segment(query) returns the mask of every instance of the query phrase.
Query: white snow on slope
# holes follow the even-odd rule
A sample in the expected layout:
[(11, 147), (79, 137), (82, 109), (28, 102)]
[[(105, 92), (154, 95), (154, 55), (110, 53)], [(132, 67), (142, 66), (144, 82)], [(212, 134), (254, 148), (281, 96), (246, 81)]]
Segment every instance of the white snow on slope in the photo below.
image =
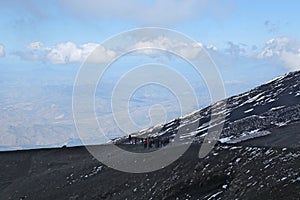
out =
[(222, 138), (218, 140), (222, 143), (233, 144), (237, 143), (251, 139), (264, 136), (271, 134), (271, 132), (269, 131), (259, 131), (259, 129), (248, 132), (245, 132), (240, 136), (234, 138), (233, 136)]
[(253, 111), (254, 109), (252, 107), (251, 109), (244, 111), (244, 113), (248, 113)]

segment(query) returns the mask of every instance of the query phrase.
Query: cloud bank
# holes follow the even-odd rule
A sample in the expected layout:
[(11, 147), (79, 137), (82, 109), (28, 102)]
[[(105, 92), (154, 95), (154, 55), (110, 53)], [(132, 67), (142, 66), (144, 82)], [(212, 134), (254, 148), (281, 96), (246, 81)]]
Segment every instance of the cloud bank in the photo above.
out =
[(289, 38), (287, 37), (281, 37), (277, 38), (274, 38), (267, 41), (263, 49), (257, 56), (260, 59), (267, 59), (275, 61), (280, 61), (284, 63), (285, 67), (291, 70), (299, 70), (300, 68), (300, 43), (298, 40)]
[[(78, 63), (83, 62), (87, 59), (90, 54), (93, 56), (88, 59), (94, 63), (107, 63), (118, 54), (121, 53), (116, 49), (107, 49), (101, 45), (96, 43), (87, 43), (78, 45), (72, 42), (59, 43), (53, 46), (45, 46), (41, 41), (37, 41), (27, 45), (26, 51), (18, 51), (13, 54), (17, 56), (24, 60), (30, 61), (34, 61), (47, 62), (54, 64), (61, 64)], [(186, 59), (195, 59), (203, 49), (203, 48), (209, 51), (217, 51), (217, 47), (213, 45), (205, 45), (196, 42), (192, 44), (188, 44), (184, 42), (180, 42), (172, 40), (167, 37), (158, 37), (150, 40), (140, 41), (128, 47), (128, 51), (134, 49), (136, 49), (142, 54), (150, 56), (159, 56), (157, 51), (152, 50), (153, 47), (164, 50), (180, 52)]]
[[(229, 56), (232, 58), (245, 58), (263, 60), (276, 63), (282, 63), (284, 67), (290, 70), (300, 70), (300, 41), (286, 37), (273, 38), (267, 41), (266, 42), (263, 47), (251, 46), (241, 43), (237, 44), (229, 41), (225, 49), (221, 49), (211, 44), (207, 45), (197, 42), (193, 44), (189, 44), (172, 40), (168, 37), (160, 36), (162, 37), (153, 38), (149, 40), (140, 41), (127, 48), (130, 49), (140, 49), (140, 53), (146, 55), (154, 57), (157, 56), (157, 51), (150, 50), (152, 47), (169, 50), (169, 51), (180, 52), (187, 60), (195, 59), (203, 49), (215, 56), (217, 56), (225, 58)], [(53, 46), (45, 46), (42, 42), (38, 41), (36, 42), (30, 43), (24, 51), (15, 52), (14, 54), (24, 60), (46, 62), (54, 64), (64, 64), (84, 62), (91, 53), (95, 50), (97, 51), (93, 53), (94, 57), (90, 61), (97, 63), (106, 63), (120, 53), (117, 49), (107, 49), (96, 43), (87, 43), (79, 45), (72, 42), (59, 43)], [(0, 57), (4, 55), (4, 46), (0, 44)], [(214, 59), (218, 59), (218, 57), (214, 57)]]
[(13, 54), (17, 55), (17, 56), (24, 60), (33, 61), (48, 62), (54, 64), (67, 64), (77, 62), (82, 62), (88, 57), (90, 53), (94, 51), (97, 46), (97, 57), (94, 61), (98, 63), (104, 63), (109, 61), (115, 54), (114, 52), (106, 49), (95, 43), (88, 43), (80, 45), (76, 45), (75, 43), (71, 42), (60, 43), (50, 47), (45, 45), (42, 42), (39, 41), (28, 44), (26, 51), (20, 51)]

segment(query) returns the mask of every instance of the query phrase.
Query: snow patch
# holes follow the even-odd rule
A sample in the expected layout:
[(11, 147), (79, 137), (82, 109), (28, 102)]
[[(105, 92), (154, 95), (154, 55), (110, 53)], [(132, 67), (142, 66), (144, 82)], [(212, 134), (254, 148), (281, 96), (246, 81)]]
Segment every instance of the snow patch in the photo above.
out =
[(219, 139), (219, 140), (221, 143), (234, 144), (245, 141), (251, 139), (264, 136), (271, 134), (271, 132), (269, 131), (259, 131), (259, 129), (255, 130), (249, 132), (245, 132), (241, 135), (235, 138), (230, 137), (224, 138)]
[(280, 106), (272, 108), (269, 110), (273, 111), (278, 110), (286, 107), (284, 106)]
[(266, 84), (273, 83), (271, 82), (277, 81), (282, 79), (287, 75), (282, 75), (284, 76), (280, 76), (273, 79), (265, 83)]
[(232, 138), (232, 136), (229, 137), (221, 138), (219, 140), (221, 143), (225, 143), (229, 142)]
[(254, 109), (252, 107), (251, 109), (244, 111), (244, 113), (248, 113), (253, 111)]
[(219, 191), (221, 192), (218, 192), (209, 197), (207, 200), (210, 200), (216, 197), (224, 191)]

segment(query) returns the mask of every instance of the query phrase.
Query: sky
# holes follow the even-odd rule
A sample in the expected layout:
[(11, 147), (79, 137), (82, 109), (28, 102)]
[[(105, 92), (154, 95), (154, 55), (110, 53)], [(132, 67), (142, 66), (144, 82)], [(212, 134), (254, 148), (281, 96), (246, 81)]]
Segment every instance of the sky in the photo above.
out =
[(0, 49), (1, 63), (19, 65), (31, 65), (37, 62), (42, 65), (70, 64), (83, 61), (79, 58), (75, 58), (69, 62), (63, 62), (64, 58), (68, 56), (66, 52), (68, 48), (72, 50), (82, 49), (82, 54), (86, 54), (91, 51), (94, 43), (100, 43), (116, 34), (135, 28), (148, 27), (157, 27), (168, 28), (182, 33), (206, 45), (216, 47), (221, 53), (234, 54), (239, 57), (245, 57), (277, 62), (288, 70), (297, 70), (296, 62), (299, 57), (299, 28), (300, 22), (298, 18), (298, 2), (294, 1), (287, 2), (279, 1), (238, 1), (230, 0), (220, 1), (194, 0), (180, 1), (176, 0), (156, 1), (139, 1), (135, 0), (123, 1), (101, 1), (91, 0), (83, 1), (77, 0), (73, 1), (69, 0), (42, 2), (35, 0), (29, 0), (23, 1), (13, 0), (1, 2), (0, 37)]
[[(3, 99), (16, 98), (13, 93), (20, 93), (21, 87), (28, 86), (38, 88), (43, 86), (56, 85), (68, 85), (72, 86), (82, 63), (97, 46), (112, 37), (130, 30), (145, 27), (158, 27), (176, 31), (194, 40), (204, 48), (218, 67), (225, 86), (227, 96), (238, 94), (261, 84), (279, 75), (300, 69), (300, 16), (299, 12), (300, 2), (296, 1), (252, 0), (239, 1), (235, 0), (149, 0), (145, 1), (135, 0), (122, 1), (118, 0), (56, 0), (50, 1), (28, 0), (12, 0), (0, 2), (0, 83)], [(185, 49), (185, 44), (177, 44), (167, 38), (160, 37), (148, 42), (173, 49), (182, 48), (188, 58), (193, 57), (193, 50)], [(99, 62), (104, 63), (117, 53), (101, 46)], [(173, 66), (184, 74), (186, 70), (183, 63), (175, 59), (167, 63)], [(120, 60), (118, 66), (140, 63), (132, 60)], [(112, 72), (112, 76), (120, 74), (122, 70)], [(193, 79), (192, 71), (186, 75)], [(156, 62), (160, 62), (162, 58), (156, 58)], [(136, 44), (143, 46), (144, 42)], [(0, 101), (3, 107), (7, 105)], [(153, 57), (147, 61), (153, 61)], [(111, 79), (108, 74), (107, 80)], [(5, 89), (9, 86), (10, 90)]]

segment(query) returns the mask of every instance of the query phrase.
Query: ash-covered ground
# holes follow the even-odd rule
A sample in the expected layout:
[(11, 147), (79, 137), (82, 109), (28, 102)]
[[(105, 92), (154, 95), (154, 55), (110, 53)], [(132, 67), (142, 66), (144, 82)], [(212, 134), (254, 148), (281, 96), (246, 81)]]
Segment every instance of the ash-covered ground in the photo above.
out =
[[(180, 130), (185, 130), (179, 138), (194, 140), (194, 142), (186, 152), (176, 161), (160, 170), (149, 173), (128, 173), (117, 171), (106, 166), (97, 160), (83, 147), (66, 148), (4, 152), (0, 152), (0, 199), (129, 199), (254, 199), (300, 199), (300, 78), (300, 71), (285, 75), (243, 94), (232, 97), (190, 114), (163, 124), (135, 133), (140, 137), (171, 137)], [(217, 121), (213, 124), (223, 123), (224, 127), (217, 144), (209, 154), (203, 158), (197, 157), (202, 143), (205, 139), (211, 118), (212, 108), (216, 108), (217, 113), (224, 115), (224, 120)], [(125, 144), (126, 138), (121, 138), (115, 141), (123, 149), (135, 152), (150, 151), (139, 144), (135, 145)], [(197, 123), (194, 129), (190, 129), (189, 125)], [(96, 146), (99, 151), (106, 146)], [(163, 155), (157, 159), (164, 159)]]
[(203, 159), (198, 158), (199, 144), (193, 144), (187, 152), (177, 161), (163, 169), (149, 173), (137, 174), (120, 172), (105, 166), (93, 158), (84, 147), (25, 151), (1, 153), (0, 172), (0, 189), (1, 199), (292, 199), (299, 199), (300, 195), (300, 148), (259, 147), (251, 146), (217, 144), (213, 151)]

